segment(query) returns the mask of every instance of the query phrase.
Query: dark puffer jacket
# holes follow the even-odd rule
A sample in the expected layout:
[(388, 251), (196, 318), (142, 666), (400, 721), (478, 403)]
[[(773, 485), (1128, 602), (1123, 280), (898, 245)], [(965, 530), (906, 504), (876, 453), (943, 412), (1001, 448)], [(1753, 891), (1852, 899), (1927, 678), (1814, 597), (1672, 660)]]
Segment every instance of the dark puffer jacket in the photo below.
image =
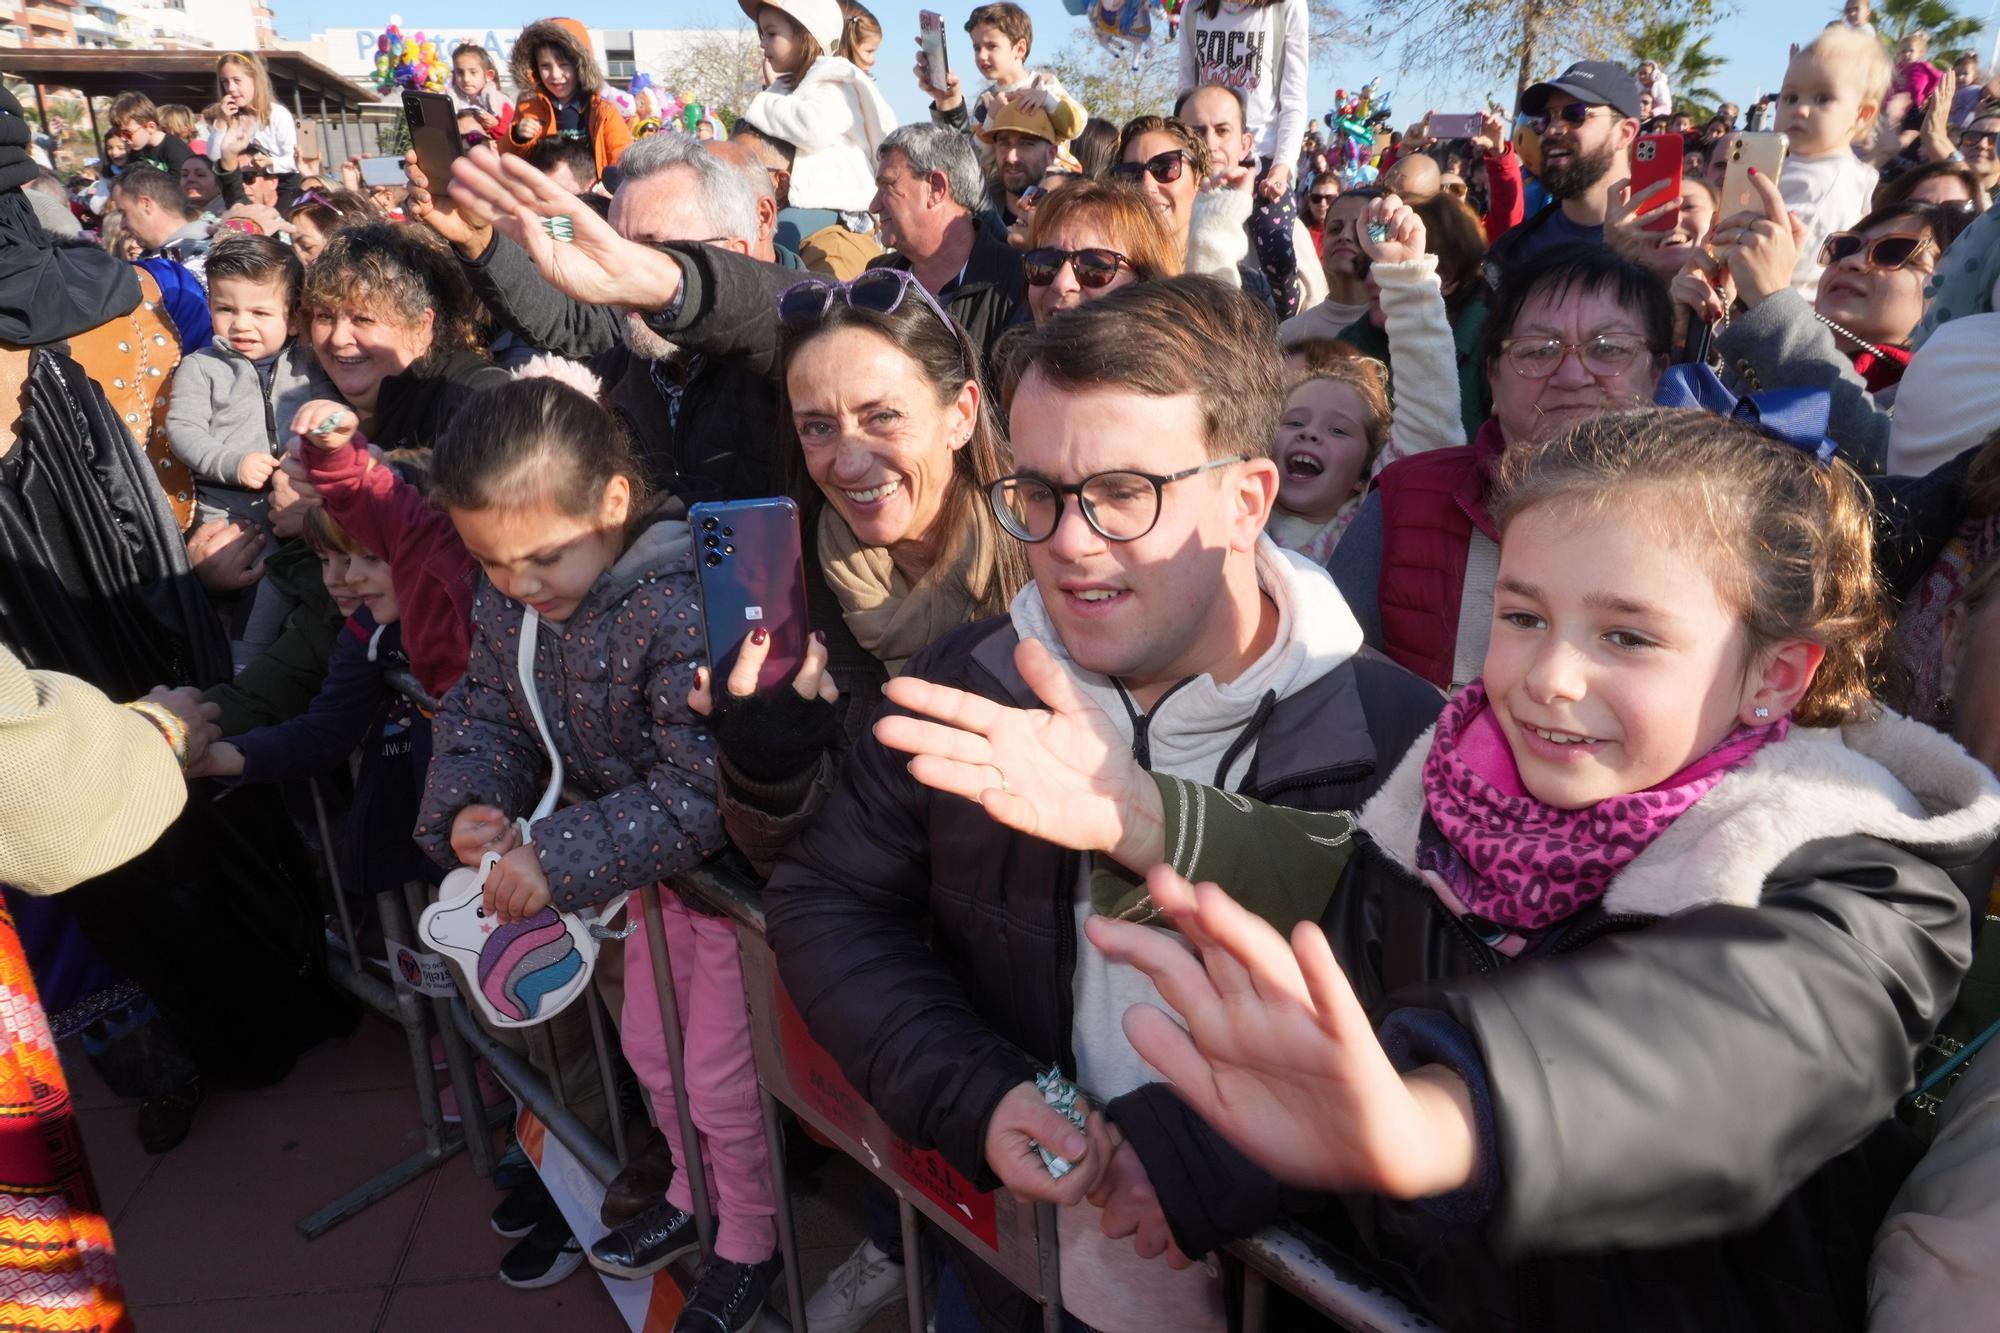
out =
[[(899, 1134), (936, 1150), (983, 1189), (998, 1185), (984, 1158), (985, 1128), (1000, 1097), (1053, 1062), (1075, 1077), (1073, 976), (1078, 950), (1074, 904), (1082, 857), (993, 823), (975, 804), (922, 787), (909, 774), (903, 759), (866, 734), (851, 753), (817, 820), (793, 843), (765, 890), (767, 929), (786, 986), (810, 1028), (858, 1089)], [(1357, 809), (1442, 705), (1435, 690), (1380, 658), (1356, 655), (1274, 704), (1240, 791), (1269, 802), (1315, 810)], [(1279, 1188), (1194, 1116), (1164, 1084), (1149, 1084), (1110, 1102), (1106, 1110), (1134, 1146), (1168, 1211), (1199, 1197), (1210, 1244), (1252, 1231), (1275, 1215)], [(1021, 707), (1041, 707), (1013, 665), (1017, 634), (1008, 618), (993, 618), (956, 631), (911, 661), (906, 673)], [(1034, 1309), (982, 1263), (968, 1260), (959, 1267), (988, 1328), (1034, 1327)]]
[[(1318, 1220), (1326, 1234), (1445, 1327), (1502, 1330), (1858, 1330), (1872, 1236), (1915, 1150), (1890, 1108), (1912, 1081), (1913, 1060), (1951, 1004), (1971, 953), (1968, 898), (1983, 903), (1993, 875), (2000, 788), (1978, 763), (1940, 734), (1894, 715), (1837, 731), (1798, 729), (1728, 776), (1617, 875), (1605, 897), (1511, 960), (1487, 948), (1414, 871), (1427, 737), (1361, 812), (1362, 838), (1321, 925), (1390, 1053), (1404, 1069), (1435, 1062), (1457, 1070), (1482, 1108), (1482, 1183), (1461, 1193), (1412, 1204), (1344, 1195)], [(1229, 884), (1273, 872), (1280, 818), (1252, 810), (1243, 829), (1211, 828), (1191, 874)], [(1294, 870), (1325, 855), (1300, 843)]]
[[(714, 748), (703, 721), (685, 703), (706, 650), (690, 533), (679, 503), (667, 498), (565, 623), (541, 623), (534, 660), (538, 699), (563, 759), (566, 785), (592, 798), (560, 809), (535, 825), (535, 842), (556, 908), (573, 911), (661, 880), (722, 850), (726, 842), (716, 806)], [(524, 607), (498, 593), (482, 576), (473, 606), (474, 635), (469, 666), (434, 718), (434, 753), (415, 837), (439, 865), (456, 866), (449, 835), (456, 814), (470, 804), (491, 804), (517, 817), (533, 810), (546, 780), (547, 761), (516, 666)]]

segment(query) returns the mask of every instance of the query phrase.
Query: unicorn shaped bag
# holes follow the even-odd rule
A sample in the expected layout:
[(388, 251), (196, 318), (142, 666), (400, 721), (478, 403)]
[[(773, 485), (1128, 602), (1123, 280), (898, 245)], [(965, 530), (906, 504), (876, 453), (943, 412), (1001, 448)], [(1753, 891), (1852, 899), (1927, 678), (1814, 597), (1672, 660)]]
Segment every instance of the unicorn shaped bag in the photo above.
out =
[[(548, 906), (532, 916), (504, 925), (483, 910), (483, 888), (500, 854), (489, 852), (476, 869), (464, 866), (447, 874), (436, 901), (421, 916), (418, 933), (423, 945), (441, 955), (452, 968), (462, 990), (495, 1027), (516, 1028), (538, 1025), (561, 1012), (589, 987), (600, 939), (620, 937), (598, 923), (620, 912), (626, 896), (621, 894), (599, 909), (564, 914)], [(547, 727), (534, 683), (533, 666), (540, 617), (531, 609), (525, 609), (516, 664), (532, 717), (551, 764), (550, 779), (531, 817), (516, 822), (524, 845), (533, 843), (532, 826), (553, 811), (562, 790), (563, 764)]]

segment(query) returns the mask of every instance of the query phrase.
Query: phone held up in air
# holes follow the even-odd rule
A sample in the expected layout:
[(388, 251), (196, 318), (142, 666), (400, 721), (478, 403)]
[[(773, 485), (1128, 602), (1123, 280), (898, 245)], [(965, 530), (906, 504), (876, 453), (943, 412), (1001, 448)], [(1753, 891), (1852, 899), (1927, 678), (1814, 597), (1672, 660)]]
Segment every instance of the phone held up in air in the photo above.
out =
[(1483, 117), (1477, 113), (1459, 114), (1436, 113), (1429, 116), (1426, 123), (1427, 131), (1431, 138), (1439, 140), (1474, 139), (1481, 133), (1483, 126)]
[(926, 64), (926, 80), (932, 88), (941, 90), (947, 87), (949, 69), (943, 15), (926, 10), (919, 13), (921, 47)]
[(464, 144), (457, 127), (457, 117), (450, 96), (405, 89), (402, 99), (411, 144), (430, 190), (439, 194), (450, 184), (452, 163), (464, 152)]
[(1779, 132), (1747, 131), (1736, 136), (1731, 143), (1718, 216), (1725, 217), (1744, 211), (1763, 212), (1764, 205), (1749, 174), (1753, 168), (1776, 184), (1780, 179), (1788, 145), (1787, 136)]
[(1643, 230), (1654, 233), (1671, 232), (1678, 223), (1680, 210), (1679, 201), (1682, 182), (1685, 142), (1679, 134), (1640, 135), (1633, 143), (1629, 193), (1634, 199), (1645, 189), (1660, 181), (1669, 181), (1668, 188), (1649, 200), (1647, 207), (1657, 207), (1665, 202), (1673, 204), (1671, 211), (1656, 220), (1643, 224)]
[(760, 669), (756, 688), (759, 693), (787, 684), (797, 675), (806, 653), (809, 630), (799, 511), (790, 498), (776, 497), (696, 504), (689, 509), (711, 673), (711, 692), (717, 708), (727, 707), (731, 696), (726, 683), (749, 636), (760, 628), (770, 635), (769, 651)]
[(407, 175), (403, 158), (394, 156), (363, 157), (358, 164), (364, 187), (398, 187), (407, 184)]

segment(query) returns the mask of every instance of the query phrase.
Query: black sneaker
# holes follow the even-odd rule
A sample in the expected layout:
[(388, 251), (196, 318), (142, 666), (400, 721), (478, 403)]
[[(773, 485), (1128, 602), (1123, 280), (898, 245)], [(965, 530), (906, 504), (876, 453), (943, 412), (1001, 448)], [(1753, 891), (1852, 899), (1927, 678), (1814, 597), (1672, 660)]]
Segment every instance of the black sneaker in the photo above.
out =
[(517, 1238), (528, 1235), (539, 1222), (558, 1213), (552, 1197), (537, 1176), (510, 1192), (495, 1209), (490, 1218), (493, 1230), (502, 1237)]
[(534, 1166), (518, 1143), (513, 1143), (495, 1164), (492, 1181), (496, 1189), (506, 1192), (511, 1192), (539, 1178)]
[(695, 1216), (663, 1200), (637, 1217), (618, 1226), (591, 1247), (588, 1261), (600, 1272), (632, 1279), (647, 1277), (700, 1248)]
[(563, 1281), (582, 1265), (583, 1257), (581, 1246), (558, 1211), (551, 1210), (550, 1214), (538, 1222), (504, 1257), (500, 1266), (500, 1279), (512, 1287), (527, 1289), (547, 1287)]
[(758, 1265), (745, 1265), (717, 1258), (704, 1266), (673, 1328), (673, 1333), (740, 1333), (754, 1325), (766, 1302), (771, 1282), (779, 1270), (779, 1260), (775, 1258)]
[(167, 1093), (143, 1100), (138, 1108), (137, 1131), (143, 1151), (153, 1155), (164, 1154), (183, 1142), (191, 1130), (195, 1112), (204, 1095), (202, 1082), (197, 1078)]

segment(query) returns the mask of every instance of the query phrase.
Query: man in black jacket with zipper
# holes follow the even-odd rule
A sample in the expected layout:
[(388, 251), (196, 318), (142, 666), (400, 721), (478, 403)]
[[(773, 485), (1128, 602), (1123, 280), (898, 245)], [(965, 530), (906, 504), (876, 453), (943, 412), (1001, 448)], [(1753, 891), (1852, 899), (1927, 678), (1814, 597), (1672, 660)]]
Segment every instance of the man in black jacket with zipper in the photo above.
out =
[[(1019, 707), (1040, 707), (1022, 672), (1059, 673), (1148, 768), (1303, 809), (1357, 809), (1436, 714), (1442, 700), (1414, 675), (1362, 653), (1357, 626), (1322, 571), (1279, 550), (1262, 535), (1278, 482), (1268, 449), (1282, 400), (1282, 373), (1268, 312), (1221, 283), (1194, 276), (1135, 286), (1061, 315), (1029, 336), (1012, 416), (1016, 472), (997, 486), (996, 516), (1027, 549), (1035, 578), (1006, 616), (959, 629), (911, 662), (906, 674)], [(1157, 997), (1141, 976), (1100, 956), (1078, 928), (1093, 909), (1086, 859), (1002, 825), (971, 800), (926, 788), (874, 737), (858, 745), (825, 809), (774, 874), (766, 896), (768, 931), (786, 986), (815, 1036), (896, 1131), (939, 1152), (976, 1183), (1059, 1204), (1063, 1301), (1071, 1318), (1106, 1332), (1223, 1329), (1223, 1292), (1206, 1271), (1158, 1262), (1168, 1247), (1195, 1257), (1274, 1218), (1279, 1189), (1210, 1130), (1136, 1057), (1119, 1026), (1125, 1008)], [(1027, 1328), (1035, 1311), (981, 1263), (959, 1258), (940, 1291), (938, 1330)], [(1102, 1112), (1081, 1135), (1050, 1116), (1032, 1080), (1054, 1065)], [(1051, 1180), (1029, 1140), (1081, 1147), (1074, 1172)], [(1212, 360), (1232, 366), (1228, 384), (1180, 369)], [(1006, 773), (991, 772), (965, 793), (1008, 789)]]

